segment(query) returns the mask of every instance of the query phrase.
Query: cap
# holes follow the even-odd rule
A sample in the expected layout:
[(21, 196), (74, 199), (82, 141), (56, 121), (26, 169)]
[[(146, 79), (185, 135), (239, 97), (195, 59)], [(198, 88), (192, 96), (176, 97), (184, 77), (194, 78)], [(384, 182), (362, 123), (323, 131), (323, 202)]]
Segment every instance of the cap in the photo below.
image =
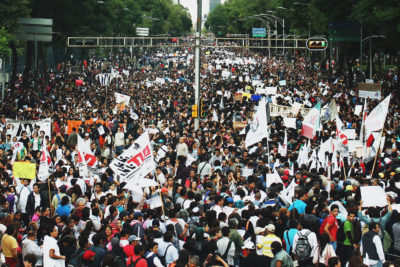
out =
[(395, 169), (396, 173), (400, 173), (400, 167), (398, 167)]
[(168, 189), (166, 187), (162, 187), (161, 189), (161, 193), (168, 192)]
[[(394, 172), (391, 172), (390, 175), (393, 176), (397, 173)], [(382, 179), (384, 176), (383, 174)]]
[(228, 203), (234, 203), (233, 199), (230, 197), (229, 197), (226, 199)]
[(353, 181), (352, 185), (355, 186), (359, 187), (360, 185), (358, 181)]
[(275, 232), (275, 226), (272, 224), (270, 224), (266, 226), (266, 230), (273, 233)]
[(251, 241), (247, 241), (249, 242), (245, 242), (244, 245), (243, 247), (242, 245), (242, 249), (247, 249), (254, 250), (255, 248), (255, 246), (253, 242)]
[(352, 189), (353, 189), (351, 185), (347, 185), (346, 187), (346, 191), (352, 191)]
[(91, 260), (92, 258), (93, 257), (97, 254), (91, 250), (87, 250), (82, 256), (83, 259), (87, 260)]
[(85, 133), (85, 136), (89, 136), (89, 133)]
[(128, 240), (129, 242), (136, 241), (140, 241), (140, 238), (135, 235), (130, 235), (132, 236), (129, 236)]
[(266, 227), (262, 228), (260, 227), (256, 227), (254, 231), (255, 234), (257, 235), (265, 231)]

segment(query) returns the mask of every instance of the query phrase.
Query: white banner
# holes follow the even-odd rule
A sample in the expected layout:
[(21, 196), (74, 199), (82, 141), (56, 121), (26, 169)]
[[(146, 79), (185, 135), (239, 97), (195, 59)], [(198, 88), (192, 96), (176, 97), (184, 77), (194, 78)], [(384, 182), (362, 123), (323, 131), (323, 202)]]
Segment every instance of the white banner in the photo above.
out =
[(12, 139), (15, 136), (19, 137), (22, 136), (22, 132), (25, 131), (27, 132), (27, 137), (31, 137), (33, 132), (36, 131), (37, 126), (38, 128), (38, 136), (42, 130), (46, 136), (51, 137), (51, 120), (52, 119), (48, 118), (41, 120), (35, 120), (37, 121), (32, 120), (28, 121), (16, 120), (8, 119), (7, 117), (6, 122), (7, 126), (7, 134), (10, 134)]
[(287, 128), (291, 128), (296, 129), (296, 118), (291, 118), (285, 117), (283, 118), (284, 126)]
[(258, 94), (273, 95), (277, 94), (277, 87), (268, 87), (264, 88), (257, 88), (256, 90), (256, 94)]
[(115, 174), (120, 176), (120, 181), (126, 181), (137, 178), (142, 178), (155, 169), (155, 163), (150, 143), (149, 136), (148, 132), (146, 131), (126, 150), (120, 155), (111, 162), (110, 167), (114, 172)]
[(377, 100), (381, 99), (381, 92), (379, 91), (373, 91), (359, 90), (359, 97), (362, 98), (379, 99)]
[(256, 143), (261, 141), (263, 138), (267, 138), (267, 130), (268, 126), (267, 125), (266, 104), (266, 99), (263, 97), (259, 102), (258, 108), (252, 121), (250, 124), (250, 128), (246, 134), (245, 143), (246, 148)]
[(114, 93), (115, 99), (117, 104), (129, 105), (130, 100), (130, 96), (122, 94), (116, 92)]

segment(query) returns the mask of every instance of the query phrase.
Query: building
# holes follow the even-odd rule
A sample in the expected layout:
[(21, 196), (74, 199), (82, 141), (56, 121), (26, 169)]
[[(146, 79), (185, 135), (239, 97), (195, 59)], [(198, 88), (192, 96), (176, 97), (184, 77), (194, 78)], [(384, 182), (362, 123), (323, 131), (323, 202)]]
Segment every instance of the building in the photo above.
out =
[(209, 12), (211, 12), (214, 8), (220, 4), (221, 4), (221, 0), (209, 0)]

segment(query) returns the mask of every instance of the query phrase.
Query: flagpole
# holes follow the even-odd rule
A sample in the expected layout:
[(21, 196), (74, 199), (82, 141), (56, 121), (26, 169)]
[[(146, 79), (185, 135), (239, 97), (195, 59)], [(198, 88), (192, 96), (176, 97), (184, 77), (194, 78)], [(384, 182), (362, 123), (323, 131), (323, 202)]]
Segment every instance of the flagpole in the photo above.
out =
[(341, 154), (340, 152), (340, 157), (343, 163), (343, 171), (345, 180), (347, 180), (346, 170), (345, 167), (344, 158)]
[(376, 153), (373, 166), (371, 174), (371, 179), (374, 173), (377, 159), (377, 158), (380, 153), (381, 143), (383, 132), (385, 124), (384, 124), (381, 130), (380, 136), (379, 140), (377, 153)]
[(155, 174), (157, 182), (160, 188), (159, 190), (159, 194), (161, 202), (162, 213), (163, 213), (164, 219), (164, 223), (165, 225), (165, 220), (166, 216), (165, 215), (164, 204), (161, 193), (161, 189), (162, 187), (160, 182), (156, 171), (155, 170)]
[(51, 214), (51, 218), (52, 216), (53, 218), (54, 210), (53, 211), (54, 207), (52, 207), (52, 205), (51, 193), (50, 186), (50, 175), (47, 180), (48, 182), (48, 188), (49, 198), (49, 202), (50, 206), (49, 204)]

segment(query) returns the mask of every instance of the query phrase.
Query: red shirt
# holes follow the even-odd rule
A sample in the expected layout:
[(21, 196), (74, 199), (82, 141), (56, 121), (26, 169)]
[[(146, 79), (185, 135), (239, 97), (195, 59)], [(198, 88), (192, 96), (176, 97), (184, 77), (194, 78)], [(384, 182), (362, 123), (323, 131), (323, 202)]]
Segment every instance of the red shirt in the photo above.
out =
[(147, 266), (147, 261), (143, 258), (139, 256), (133, 256), (135, 257), (130, 257), (127, 262), (127, 266), (129, 266), (132, 260), (134, 262), (139, 258), (141, 259), (136, 263), (135, 267), (147, 267), (148, 265)]
[(330, 214), (327, 219), (327, 221), (326, 223), (330, 225), (329, 230), (330, 233), (334, 240), (335, 241), (337, 241), (337, 236), (338, 226), (337, 219), (331, 214)]
[(129, 258), (133, 256), (135, 256), (134, 250), (134, 246), (129, 244), (127, 245), (123, 248), (124, 253), (126, 254), (127, 258)]

